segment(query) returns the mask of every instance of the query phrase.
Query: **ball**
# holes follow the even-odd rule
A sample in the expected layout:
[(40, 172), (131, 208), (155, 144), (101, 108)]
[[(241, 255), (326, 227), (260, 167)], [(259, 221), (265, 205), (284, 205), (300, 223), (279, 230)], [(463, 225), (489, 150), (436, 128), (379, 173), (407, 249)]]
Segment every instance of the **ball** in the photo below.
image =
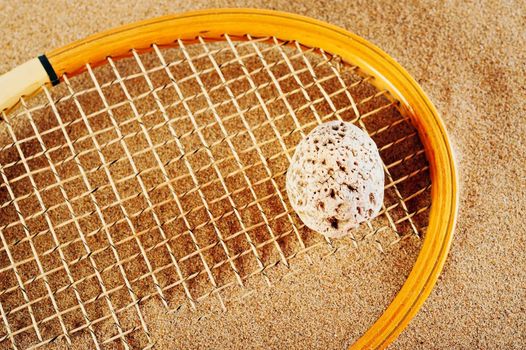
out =
[(286, 175), (286, 188), (289, 199), (293, 208), (305, 225), (325, 236), (335, 238), (344, 236), (362, 223), (377, 216), (381, 209), (384, 196), (384, 173), (381, 159), (376, 144), (366, 133), (351, 123), (338, 121), (334, 121), (319, 125), (297, 145)]

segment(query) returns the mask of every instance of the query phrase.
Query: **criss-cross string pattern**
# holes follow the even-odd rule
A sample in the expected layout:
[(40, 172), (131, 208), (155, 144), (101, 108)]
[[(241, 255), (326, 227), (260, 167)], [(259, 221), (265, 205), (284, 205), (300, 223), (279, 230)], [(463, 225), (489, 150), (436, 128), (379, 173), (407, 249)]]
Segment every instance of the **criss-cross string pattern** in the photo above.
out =
[[(71, 345), (79, 334), (86, 334), (97, 349), (119, 345), (125, 348), (150, 348), (155, 342), (142, 307), (147, 300), (156, 297), (168, 312), (176, 312), (186, 305), (195, 311), (201, 301), (213, 297), (224, 310), (234, 286), (248, 295), (247, 280), (260, 276), (269, 286), (279, 278), (268, 269), (282, 265), (282, 277), (294, 272), (292, 265), (302, 256), (308, 263), (344, 248), (372, 243), (382, 251), (406, 238), (423, 236), (430, 204), (430, 184), (427, 161), (417, 133), (410, 120), (399, 112), (397, 102), (385, 91), (379, 91), (370, 84), (373, 78), (325, 51), (272, 37), (236, 37), (225, 34), (223, 42), (210, 42), (202, 36), (191, 42), (177, 40), (169, 47), (152, 46), (147, 52), (132, 50), (130, 58), (111, 59), (96, 68), (86, 64), (85, 72), (75, 77), (64, 76), (62, 84), (54, 88), (43, 87), (43, 94), (31, 100), (22, 99), (16, 110), (2, 113), (0, 132), (0, 345), (13, 348), (36, 348), (59, 340)], [(386, 175), (385, 198), (380, 216), (356, 230), (346, 239), (334, 241), (324, 238), (305, 227), (290, 208), (285, 189), (285, 174), (296, 145), (315, 125), (335, 119), (353, 122), (369, 133), (379, 147)]]

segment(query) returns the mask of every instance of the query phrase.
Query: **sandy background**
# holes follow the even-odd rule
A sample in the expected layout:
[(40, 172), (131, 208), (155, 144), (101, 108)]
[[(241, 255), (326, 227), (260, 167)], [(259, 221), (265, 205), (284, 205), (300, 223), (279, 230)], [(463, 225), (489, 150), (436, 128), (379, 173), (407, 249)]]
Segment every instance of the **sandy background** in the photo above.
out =
[(420, 312), (391, 348), (411, 349), (526, 348), (526, 223), (523, 213), (526, 208), (525, 146), (526, 128), (525, 78), (526, 72), (526, 5), (521, 1), (487, 2), (415, 2), (394, 6), (390, 2), (270, 1), (224, 1), (187, 1), (143, 2), (113, 1), (110, 9), (104, 0), (80, 3), (57, 1), (19, 3), (14, 1), (0, 1), (0, 32), (3, 39), (3, 58), (0, 63), (0, 71), (4, 71), (49, 49), (117, 25), (164, 14), (205, 7), (261, 7), (282, 10), (311, 16), (343, 27), (360, 35), (378, 45), (402, 64), (422, 86), (443, 116), (454, 146), (459, 166), (461, 186), (460, 215), (451, 253), (439, 282)]

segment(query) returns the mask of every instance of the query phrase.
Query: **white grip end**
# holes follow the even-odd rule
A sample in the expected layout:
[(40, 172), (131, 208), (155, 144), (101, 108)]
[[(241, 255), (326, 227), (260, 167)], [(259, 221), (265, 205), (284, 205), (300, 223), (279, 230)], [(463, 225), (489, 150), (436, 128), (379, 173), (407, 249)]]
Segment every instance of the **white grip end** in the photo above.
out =
[(12, 107), (19, 102), (20, 98), (24, 96), (28, 96), (33, 94), (43, 85), (50, 82), (50, 80), (46, 71), (38, 58), (35, 58), (17, 67), (0, 77), (0, 113)]

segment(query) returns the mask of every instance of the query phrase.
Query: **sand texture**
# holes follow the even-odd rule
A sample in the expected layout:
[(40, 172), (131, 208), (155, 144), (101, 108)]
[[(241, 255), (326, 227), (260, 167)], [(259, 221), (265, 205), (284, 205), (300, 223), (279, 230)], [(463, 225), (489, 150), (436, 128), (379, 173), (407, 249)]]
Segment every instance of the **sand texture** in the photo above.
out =
[[(22, 3), (2, 1), (0, 5), (0, 32), (3, 38), (4, 58), (0, 64), (0, 71), (5, 71), (45, 51), (108, 28), (138, 20), (175, 12), (208, 7), (263, 7), (308, 15), (343, 27), (373, 42), (391, 55), (407, 69), (426, 91), (444, 119), (456, 153), (461, 187), (459, 219), (449, 258), (437, 285), (419, 313), (393, 345), (394, 349), (450, 349), (495, 348), (520, 349), (526, 347), (526, 241), (524, 212), (526, 208), (525, 140), (526, 10), (523, 2), (413, 2), (396, 6), (388, 2), (296, 2), (262, 1), (138, 2), (114, 1), (110, 9), (105, 1), (89, 1), (81, 4), (63, 1)], [(412, 236), (381, 253), (374, 244), (366, 244), (358, 249), (342, 249), (328, 256), (323, 252), (313, 251), (314, 264), (301, 257), (296, 264), (301, 271), (290, 275), (288, 270), (278, 264), (267, 272), (274, 285), (268, 289), (261, 278), (247, 282), (256, 291), (242, 299), (227, 302), (228, 311), (224, 314), (216, 298), (204, 298), (202, 309), (209, 307), (209, 312), (200, 314), (185, 308), (177, 310), (177, 295), (171, 296), (176, 311), (169, 315), (162, 313), (164, 307), (153, 299), (144, 305), (143, 311), (159, 348), (181, 347), (218, 348), (345, 348), (369, 326), (391, 300), (405, 279), (418, 251), (420, 241)], [(191, 290), (197, 294), (206, 293), (196, 281)], [(91, 341), (88, 335), (75, 341), (88, 347)], [(218, 281), (232, 277), (218, 269)], [(240, 273), (249, 273), (253, 266), (248, 262)], [(275, 260), (275, 251), (265, 256), (269, 263)], [(189, 260), (186, 273), (197, 271)], [(129, 324), (134, 325), (137, 318), (130, 311)], [(273, 166), (282, 171), (285, 163), (276, 162)], [(286, 145), (297, 143), (300, 135), (296, 135)], [(137, 220), (137, 228), (152, 224)], [(9, 162), (12, 154), (5, 153), (4, 162)], [(198, 141), (188, 138), (188, 148)], [(198, 222), (204, 220), (196, 214), (192, 219)], [(120, 316), (124, 325), (128, 322), (125, 314)], [(138, 267), (130, 273), (145, 273)], [(293, 252), (294, 245), (283, 244)], [(144, 295), (154, 293), (145, 287)], [(15, 125), (20, 131), (28, 127)], [(246, 249), (234, 245), (231, 249)], [(124, 249), (122, 254), (134, 254)]]

